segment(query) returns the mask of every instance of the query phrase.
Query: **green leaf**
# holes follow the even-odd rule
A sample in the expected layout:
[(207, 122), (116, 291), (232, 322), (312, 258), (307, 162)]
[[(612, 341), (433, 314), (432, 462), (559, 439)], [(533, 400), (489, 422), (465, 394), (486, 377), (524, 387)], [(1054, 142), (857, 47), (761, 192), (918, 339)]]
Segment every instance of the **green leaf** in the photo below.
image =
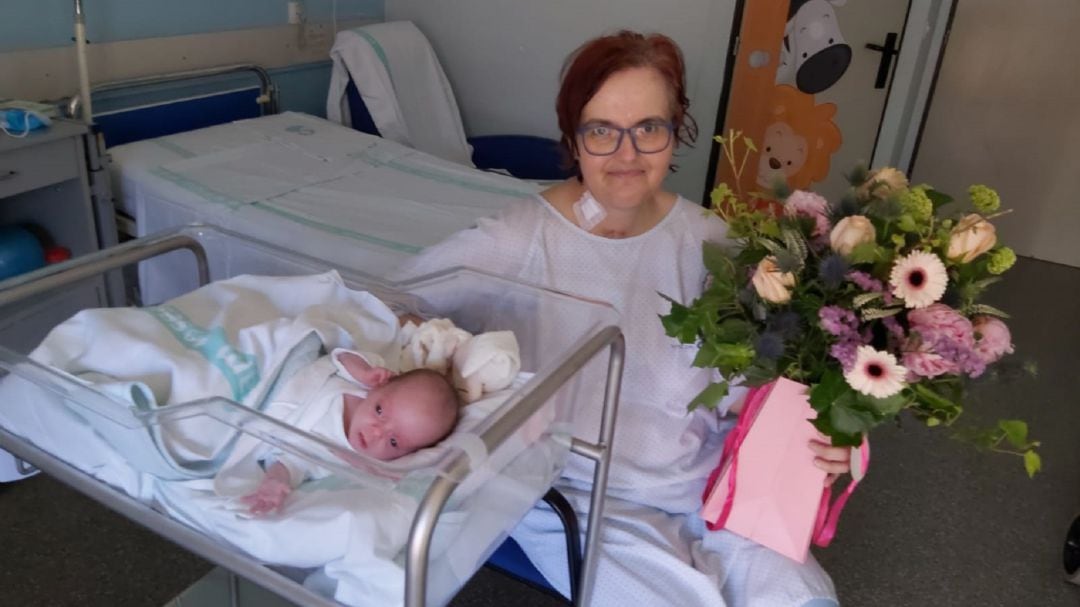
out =
[(872, 263), (880, 260), (882, 256), (881, 248), (874, 242), (865, 242), (854, 247), (848, 257), (851, 262), (855, 264), (864, 263)]
[(936, 211), (941, 207), (953, 201), (952, 197), (948, 195), (932, 189), (926, 189), (925, 192), (928, 197), (931, 201), (934, 209)]
[(938, 393), (924, 384), (920, 383), (912, 384), (918, 401), (933, 409), (942, 410), (955, 410), (958, 406), (950, 400), (942, 396)]
[(733, 277), (735, 268), (725, 248), (717, 243), (706, 241), (702, 246), (704, 264), (709, 273), (713, 275), (714, 280), (724, 277)]
[(667, 335), (675, 338), (682, 343), (689, 344), (697, 341), (699, 321), (689, 308), (671, 300), (671, 309), (669, 314), (660, 316), (662, 324)]
[(703, 406), (710, 410), (714, 410), (724, 398), (728, 395), (729, 389), (729, 385), (727, 381), (723, 381), (716, 383), (712, 383), (704, 389), (690, 401), (687, 407), (687, 411), (692, 411), (699, 406)]
[(829, 409), (836, 400), (842, 395), (852, 391), (839, 371), (831, 369), (822, 374), (820, 382), (812, 386), (809, 392), (809, 400), (814, 410), (820, 413)]
[(743, 378), (742, 385), (749, 387), (758, 387), (763, 385), (778, 378), (779, 374), (776, 369), (774, 362), (770, 368), (759, 361), (755, 361), (755, 363), (748, 367), (742, 374)]
[(860, 445), (862, 441), (862, 434), (848, 434), (839, 431), (832, 426), (827, 416), (820, 416), (811, 421), (817, 430), (830, 438), (833, 446), (850, 446), (852, 447)]
[(1005, 437), (1014, 448), (1018, 449), (1023, 449), (1028, 447), (1028, 427), (1026, 423), (1020, 420), (1000, 420), (997, 426), (1005, 433)]
[(1023, 454), (1024, 464), (1029, 478), (1033, 478), (1035, 474), (1041, 470), (1041, 458), (1034, 450), (1028, 450)]
[(864, 321), (869, 321), (896, 315), (904, 309), (898, 307), (896, 308), (889, 308), (885, 309), (877, 308), (866, 308), (859, 313)]
[(847, 434), (861, 434), (867, 432), (878, 423), (871, 412), (857, 409), (846, 405), (841, 401), (837, 401), (829, 411), (830, 421), (833, 427), (840, 432)]
[(855, 308), (860, 308), (870, 302), (883, 297), (883, 293), (879, 292), (871, 292), (867, 293), (862, 293), (855, 296), (852, 301)]
[(971, 314), (983, 314), (995, 316), (1006, 319), (1011, 318), (1009, 314), (995, 307), (985, 304), (978, 304), (968, 307)]
[(776, 219), (769, 219), (762, 222), (760, 226), (760, 230), (763, 235), (774, 238), (780, 238), (780, 229)]
[(707, 368), (716, 368), (729, 375), (734, 371), (741, 370), (750, 364), (754, 357), (754, 350), (750, 345), (743, 343), (722, 343), (718, 344), (706, 342), (701, 347), (692, 364), (696, 367)]
[(884, 398), (879, 398), (863, 395), (859, 395), (859, 402), (874, 411), (881, 418), (887, 418), (895, 415), (908, 403), (908, 398), (901, 392), (892, 396)]
[(711, 337), (715, 341), (731, 343), (736, 342), (748, 342), (754, 331), (753, 324), (745, 320), (737, 318), (728, 318), (718, 324), (715, 328), (715, 330)]

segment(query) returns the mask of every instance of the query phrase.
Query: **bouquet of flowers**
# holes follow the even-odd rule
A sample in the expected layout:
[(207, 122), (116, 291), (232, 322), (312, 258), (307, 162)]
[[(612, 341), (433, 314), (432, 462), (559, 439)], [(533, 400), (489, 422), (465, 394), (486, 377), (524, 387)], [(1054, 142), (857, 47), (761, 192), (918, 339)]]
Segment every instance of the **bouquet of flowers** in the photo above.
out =
[[(693, 365), (718, 369), (726, 380), (709, 386), (688, 405), (715, 407), (735, 382), (757, 387), (782, 377), (809, 385), (809, 401), (817, 415), (812, 424), (836, 445), (858, 446), (867, 431), (906, 410), (930, 426), (951, 425), (961, 413), (964, 380), (978, 377), (1013, 348), (1004, 312), (980, 301), (980, 297), (1017, 260), (1013, 250), (998, 244), (993, 221), (1001, 214), (998, 193), (983, 184), (970, 186), (967, 201), (956, 201), (927, 185), (910, 185), (903, 172), (884, 167), (869, 174), (864, 168), (853, 171), (851, 192), (835, 205), (808, 191), (776, 192), (782, 207), (733, 191), (724, 183), (713, 190), (711, 210), (727, 222), (734, 249), (706, 242), (703, 259), (710, 277), (702, 295), (687, 306), (674, 301), (663, 322), (667, 335), (700, 347)], [(1029, 476), (1040, 470), (1041, 462), (1024, 421), (1004, 420), (975, 436), (983, 446), (1021, 456)], [(736, 149), (739, 143), (752, 151), (753, 142), (733, 131), (728, 138), (717, 138), (734, 170), (738, 168)]]

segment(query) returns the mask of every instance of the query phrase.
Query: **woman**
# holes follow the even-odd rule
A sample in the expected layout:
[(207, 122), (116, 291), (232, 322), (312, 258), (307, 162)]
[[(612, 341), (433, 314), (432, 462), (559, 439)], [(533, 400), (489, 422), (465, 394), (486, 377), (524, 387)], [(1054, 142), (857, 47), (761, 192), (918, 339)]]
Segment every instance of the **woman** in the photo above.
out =
[[(688, 114), (682, 55), (670, 38), (626, 31), (589, 41), (569, 58), (556, 104), (563, 146), (579, 174), (471, 230), (463, 231), (408, 262), (401, 275), (414, 275), (456, 265), (469, 265), (613, 304), (621, 315), (627, 353), (593, 600), (593, 605), (804, 605), (817, 598), (833, 605), (832, 582), (812, 558), (804, 566), (726, 531), (707, 532), (698, 516), (705, 479), (718, 460), (724, 433), (732, 423), (724, 417), (743, 394), (734, 395), (716, 411), (686, 411), (686, 403), (713, 379), (711, 372), (690, 366), (696, 352), (665, 335), (658, 317), (669, 309), (659, 292), (686, 303), (700, 294), (705, 276), (701, 250), (703, 241), (725, 239), (726, 225), (697, 205), (661, 188), (677, 145), (694, 140), (696, 127)], [(569, 589), (561, 524), (550, 510), (537, 506), (513, 533), (537, 568), (565, 595)], [(587, 514), (591, 463), (572, 459), (559, 486), (581, 516)], [(812, 444), (821, 467), (833, 474), (847, 472), (848, 450)], [(575, 421), (578, 436), (594, 436), (599, 424), (599, 407), (585, 407)]]

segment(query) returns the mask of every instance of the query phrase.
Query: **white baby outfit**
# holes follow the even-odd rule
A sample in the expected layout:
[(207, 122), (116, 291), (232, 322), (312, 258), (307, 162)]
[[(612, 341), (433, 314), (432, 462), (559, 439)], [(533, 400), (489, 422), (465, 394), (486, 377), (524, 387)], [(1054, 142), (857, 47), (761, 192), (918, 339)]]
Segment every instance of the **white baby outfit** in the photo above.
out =
[[(727, 227), (701, 207), (681, 198), (659, 224), (644, 234), (622, 239), (610, 239), (590, 234), (569, 221), (539, 196), (511, 206), (498, 219), (480, 219), (478, 227), (460, 232), (405, 263), (396, 275), (414, 276), (462, 264), (612, 304), (619, 313), (627, 347), (601, 548), (591, 605), (796, 605), (818, 598), (835, 598), (831, 580), (811, 556), (805, 566), (726, 531), (708, 532), (697, 515), (706, 478), (718, 462), (724, 435), (734, 421), (721, 416), (745, 391), (737, 390), (721, 407), (720, 415), (700, 408), (688, 414), (685, 405), (716, 376), (712, 371), (691, 367), (696, 350), (665, 335), (659, 316), (670, 308), (660, 293), (687, 304), (701, 293), (706, 274), (702, 262), (702, 241), (725, 241)], [(512, 534), (545, 577), (565, 595), (569, 592), (562, 524), (543, 504), (532, 510)], [(558, 486), (582, 517), (586, 516), (593, 467), (590, 461), (574, 456)], [(604, 365), (590, 365), (587, 384), (595, 387), (575, 421), (576, 436), (587, 438), (598, 436)], [(573, 330), (564, 318), (543, 316), (539, 318), (553, 330)]]

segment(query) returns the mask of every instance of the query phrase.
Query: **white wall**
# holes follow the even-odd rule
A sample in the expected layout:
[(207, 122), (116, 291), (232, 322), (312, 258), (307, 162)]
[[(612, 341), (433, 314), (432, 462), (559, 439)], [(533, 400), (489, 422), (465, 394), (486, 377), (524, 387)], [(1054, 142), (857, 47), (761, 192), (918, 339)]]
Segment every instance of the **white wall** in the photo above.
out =
[(1080, 167), (1080, 82), (1076, 67), (1076, 32), (1080, 17), (1080, 4), (1073, 0), (1040, 0), (1036, 11), (1030, 3), (1007, 0), (984, 0), (959, 3), (912, 173), (914, 182), (927, 182), (957, 197), (965, 196), (969, 183), (984, 183), (998, 189), (1005, 207), (1015, 212), (995, 221), (1001, 240), (1020, 254), (1080, 267), (1080, 200), (1076, 180)]
[(385, 20), (411, 19), (429, 37), (452, 84), (469, 136), (506, 133), (530, 134), (557, 138), (558, 132), (554, 107), (559, 71), (566, 56), (587, 39), (623, 28), (660, 32), (673, 38), (682, 48), (687, 64), (687, 81), (691, 112), (699, 125), (699, 137), (694, 149), (685, 148), (677, 154), (678, 173), (668, 178), (667, 187), (697, 202), (702, 198), (726, 60), (725, 56), (732, 25), (735, 0), (385, 0)]

